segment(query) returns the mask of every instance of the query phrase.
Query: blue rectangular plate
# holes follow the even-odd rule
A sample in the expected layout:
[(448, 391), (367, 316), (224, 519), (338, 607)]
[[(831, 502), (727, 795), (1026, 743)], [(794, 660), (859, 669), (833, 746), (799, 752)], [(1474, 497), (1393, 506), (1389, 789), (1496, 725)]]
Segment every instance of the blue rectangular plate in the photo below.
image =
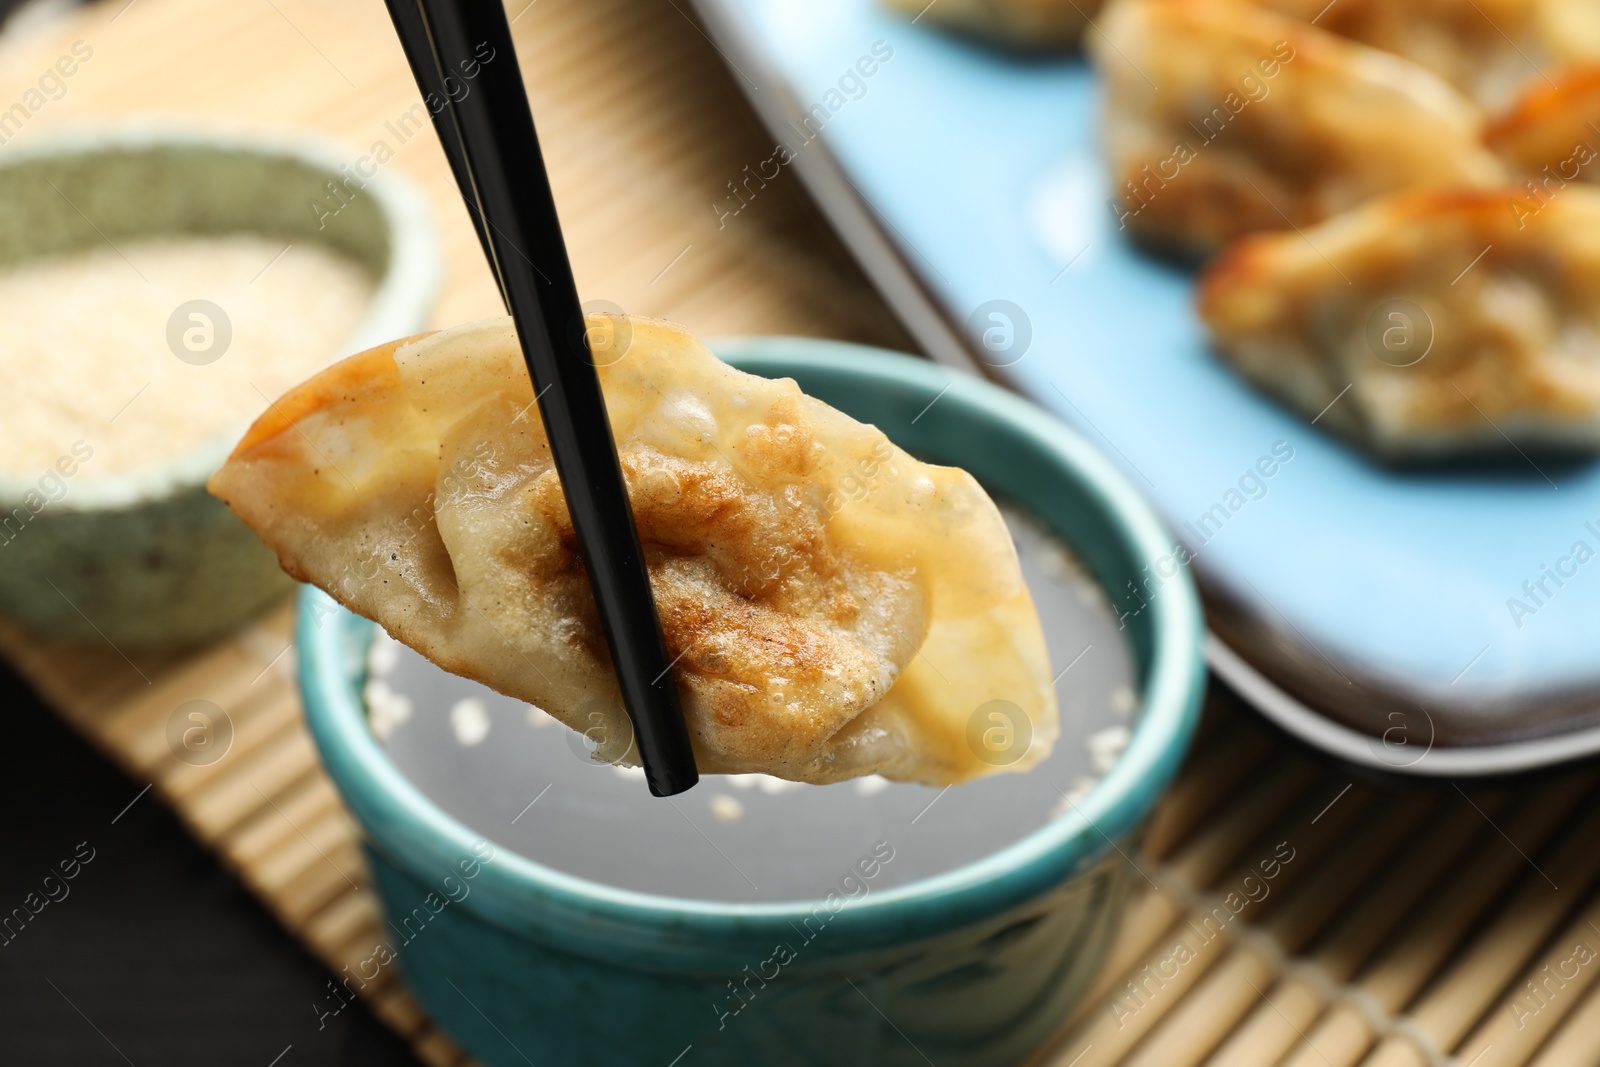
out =
[[(1159, 592), (1160, 576), (1175, 570), (1178, 542), (1189, 552), (1211, 613), (1211, 665), (1262, 709), (1305, 739), (1351, 760), (1416, 773), (1448, 775), (1514, 771), (1600, 752), (1600, 563), (1575, 564), (1579, 544), (1600, 555), (1600, 464), (1508, 465), (1491, 470), (1404, 472), (1383, 468), (1246, 386), (1209, 352), (1192, 306), (1192, 274), (1142, 255), (1119, 236), (1097, 142), (1097, 84), (1081, 57), (1018, 57), (955, 37), (863, 0), (695, 0), (703, 22), (775, 137), (773, 156), (752, 162), (714, 206), (728, 227), (763, 185), (795, 169), (917, 338), (935, 359), (980, 369), (1053, 411), (1102, 446), (1152, 498), (1175, 532), (1174, 559), (1154, 561), (1148, 590), (1110, 590), (1126, 612)], [(1523, 586), (1544, 579), (1537, 607)], [(1553, 585), (1545, 568), (1576, 572)], [(1513, 598), (1536, 610), (1513, 613)]]

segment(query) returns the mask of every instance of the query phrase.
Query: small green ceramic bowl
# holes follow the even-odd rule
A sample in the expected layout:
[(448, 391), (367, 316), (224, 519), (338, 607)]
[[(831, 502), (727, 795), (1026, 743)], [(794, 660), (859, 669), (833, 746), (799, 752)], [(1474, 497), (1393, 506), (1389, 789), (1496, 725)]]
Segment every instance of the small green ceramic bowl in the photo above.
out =
[[(147, 238), (255, 234), (299, 245), (322, 245), (363, 265), (378, 285), (362, 322), (329, 361), (424, 327), (440, 284), (439, 255), (427, 203), (410, 182), (381, 170), (364, 179), (358, 191), (348, 175), (355, 153), (308, 137), (270, 138), (179, 129), (160, 124), (131, 123), (67, 131), (8, 148), (0, 166), (0, 267), (10, 268), (40, 258)], [(54, 498), (40, 493), (40, 472), (0, 473), (0, 612), (42, 634), (127, 648), (191, 645), (226, 632), (293, 589), (273, 554), (204, 487), (250, 422), (245, 418), (196, 450), (119, 475), (96, 478), (89, 464)], [(334, 215), (319, 218), (309, 205), (330, 200), (329, 185), (346, 183), (347, 204)]]
[[(1195, 591), (1185, 577), (1127, 619), (1143, 703), (1127, 752), (1077, 809), (983, 860), (851, 903), (829, 920), (827, 937), (807, 946), (738, 1018), (718, 1023), (730, 983), (771, 955), (824, 901), (753, 905), (692, 901), (626, 891), (568, 875), (496, 846), (445, 813), (401, 775), (368, 730), (361, 694), (372, 624), (339, 609), (319, 591), (306, 590), (299, 614), (300, 669), (308, 719), (328, 771), (367, 835), (367, 857), (390, 924), (350, 977), (352, 989), (397, 965), (434, 1019), (476, 1057), (492, 1065), (707, 1067), (870, 1064), (876, 1067), (981, 1067), (1014, 1063), (1047, 1038), (1089, 983), (1115, 934), (1132, 874), (1113, 842), (1128, 850), (1178, 765), (1196, 724), (1203, 691), (1202, 619)], [(1141, 567), (1170, 551), (1171, 539), (1128, 482), (1076, 434), (1040, 409), (992, 385), (925, 361), (846, 344), (790, 338), (738, 339), (714, 347), (732, 364), (763, 376), (795, 378), (804, 391), (886, 431), (897, 443), (925, 459), (964, 465), (991, 489), (1025, 503), (1079, 552), (1107, 591), (1137, 585)]]

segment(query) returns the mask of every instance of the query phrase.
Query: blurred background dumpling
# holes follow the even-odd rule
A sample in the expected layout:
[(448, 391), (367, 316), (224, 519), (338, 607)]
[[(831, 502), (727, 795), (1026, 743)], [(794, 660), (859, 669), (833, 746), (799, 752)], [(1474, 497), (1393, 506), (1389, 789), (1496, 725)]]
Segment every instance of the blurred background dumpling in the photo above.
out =
[(1118, 226), (1146, 246), (1187, 259), (1201, 259), (1242, 233), (1306, 226), (1386, 192), (1411, 188), (1493, 185), (1503, 180), (1503, 168), (1481, 142), (1483, 113), (1441, 78), (1408, 60), (1336, 36), (1307, 23), (1234, 0), (1117, 0), (1104, 13), (1087, 45), (1106, 83), (1102, 134), (1109, 158)]
[(1309, 21), (1330, 32), (1403, 56), (1438, 74), (1486, 108), (1500, 108), (1549, 67), (1585, 58), (1600, 58), (1600, 7), (1591, 0), (1335, 0), (1256, 0), (1264, 6)]
[(1323, 426), (1345, 433), (1387, 459), (1438, 459), (1462, 454), (1541, 448), (1600, 450), (1600, 189), (1576, 184), (1544, 204), (1515, 189), (1411, 193), (1382, 199), (1300, 233), (1265, 234), (1243, 239), (1212, 263), (1200, 280), (1199, 309), (1219, 354), (1246, 378)]
[(1530, 178), (1528, 192), (1539, 197), (1550, 196), (1571, 180), (1600, 184), (1600, 62), (1568, 68), (1534, 82), (1522, 96), (1492, 122), (1487, 132), (1488, 144), (1515, 169)]

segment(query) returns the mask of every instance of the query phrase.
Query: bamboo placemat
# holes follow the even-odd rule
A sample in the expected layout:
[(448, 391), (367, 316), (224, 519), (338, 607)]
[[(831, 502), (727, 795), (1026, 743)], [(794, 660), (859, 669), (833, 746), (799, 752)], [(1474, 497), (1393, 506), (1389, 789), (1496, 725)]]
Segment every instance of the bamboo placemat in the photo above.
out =
[[(1600, 809), (1592, 770), (1492, 790), (1358, 781), (1299, 752), (1220, 696), (1211, 703), (1203, 737), (1135, 859), (1144, 880), (1100, 981), (1036, 1064), (1045, 1067), (1329, 1066), (1600, 1067)], [(738, 217), (719, 219), (709, 204), (771, 147), (709, 44), (671, 0), (510, 0), (515, 27), (584, 295), (684, 322), (701, 333), (806, 332), (906, 348), (907, 340), (791, 178), (770, 183)], [(76, 728), (159, 796), (333, 972), (368, 956), (381, 933), (351, 820), (320, 768), (299, 714), (286, 607), (212, 647), (182, 655), (146, 656), (107, 648), (57, 648), (0, 626), (0, 652)], [(416, 98), (379, 0), (110, 0), (69, 20), (0, 43), (0, 100), (17, 100), (73, 41), (87, 41), (95, 55), (19, 132), (18, 141), (65, 122), (153, 112), (275, 128), (308, 127), (343, 137), (361, 155)], [(435, 206), (447, 268), (439, 325), (498, 312), (495, 292), (436, 142), (429, 135), (404, 144), (389, 165), (417, 179)], [(364, 990), (374, 1010), (434, 1065), (464, 1062), (388, 971)], [(194, 699), (225, 709), (233, 737), (223, 757), (203, 766), (177, 758), (167, 734), (176, 709)]]

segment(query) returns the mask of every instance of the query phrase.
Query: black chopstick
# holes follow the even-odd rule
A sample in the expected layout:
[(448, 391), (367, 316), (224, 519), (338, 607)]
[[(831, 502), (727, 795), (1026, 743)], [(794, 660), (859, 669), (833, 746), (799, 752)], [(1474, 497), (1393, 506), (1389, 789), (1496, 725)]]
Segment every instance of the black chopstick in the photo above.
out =
[[(447, 73), (466, 87), (445, 97), (452, 121), (435, 125), (446, 140), (446, 124), (455, 138), (452, 165), (517, 329), (637, 746), (651, 794), (667, 797), (690, 788), (699, 780), (596, 370), (590, 354), (585, 323), (504, 10), (498, 0), (414, 0), (428, 48), (416, 80), (425, 91), (434, 78), (443, 89)], [(406, 0), (393, 0), (390, 10), (415, 72), (421, 59), (416, 21), (393, 13)]]
[(472, 180), (452, 110), (448, 105), (453, 89), (468, 84), (457, 75), (453, 87), (450, 81), (451, 75), (442, 72), (434, 54), (427, 27), (416, 0), (386, 0), (387, 7), (420, 92), (458, 186), (467, 200), (467, 210), (500, 289), (503, 301), (509, 309), (509, 301), (495, 264), (487, 228), (468, 192), (472, 187)]

